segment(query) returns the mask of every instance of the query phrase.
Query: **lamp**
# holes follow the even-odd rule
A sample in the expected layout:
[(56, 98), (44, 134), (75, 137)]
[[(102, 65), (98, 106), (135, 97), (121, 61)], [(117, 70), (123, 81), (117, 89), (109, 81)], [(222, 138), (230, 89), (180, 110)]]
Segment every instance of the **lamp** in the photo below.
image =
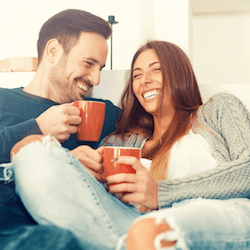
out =
[[(111, 25), (111, 28), (113, 24), (117, 24), (119, 22), (115, 21), (115, 16), (108, 16), (108, 21)], [(110, 63), (111, 67), (111, 71), (112, 69), (112, 41), (113, 33), (112, 31), (111, 40), (111, 65)]]

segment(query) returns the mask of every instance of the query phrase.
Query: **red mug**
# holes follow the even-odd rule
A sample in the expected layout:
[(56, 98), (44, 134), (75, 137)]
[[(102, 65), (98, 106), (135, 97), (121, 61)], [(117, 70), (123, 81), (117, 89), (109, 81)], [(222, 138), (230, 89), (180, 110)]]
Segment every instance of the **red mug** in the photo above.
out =
[(105, 118), (106, 104), (101, 102), (91, 101), (86, 101), (82, 100), (84, 101), (75, 101), (74, 104), (80, 111), (80, 115), (82, 119), (82, 123), (77, 126), (77, 140), (84, 141), (95, 141), (95, 142), (99, 141), (99, 140), (102, 130)]
[(121, 156), (133, 156), (140, 160), (141, 156), (141, 149), (139, 148), (125, 147), (117, 147), (113, 146), (115, 147), (104, 147), (103, 154), (102, 153), (103, 158), (104, 172), (106, 177), (110, 175), (112, 175), (120, 173), (136, 173), (136, 170), (130, 165), (118, 163), (112, 160)]

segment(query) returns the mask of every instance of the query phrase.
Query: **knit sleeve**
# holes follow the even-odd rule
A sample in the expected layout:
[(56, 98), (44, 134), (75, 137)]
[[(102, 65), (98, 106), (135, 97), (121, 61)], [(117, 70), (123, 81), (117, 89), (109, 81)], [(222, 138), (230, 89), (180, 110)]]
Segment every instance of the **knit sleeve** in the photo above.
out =
[(250, 172), (250, 116), (249, 112), (238, 98), (230, 94), (221, 94), (211, 99), (208, 103), (202, 106), (199, 112), (199, 118), (208, 129), (217, 133), (225, 142), (228, 148), (230, 160), (219, 163), (215, 169), (205, 171), (195, 175), (179, 179), (162, 181), (158, 181), (158, 196), (159, 208), (169, 207), (174, 203), (186, 199), (199, 198), (197, 197), (212, 199), (246, 198), (250, 198), (250, 184), (249, 180)]

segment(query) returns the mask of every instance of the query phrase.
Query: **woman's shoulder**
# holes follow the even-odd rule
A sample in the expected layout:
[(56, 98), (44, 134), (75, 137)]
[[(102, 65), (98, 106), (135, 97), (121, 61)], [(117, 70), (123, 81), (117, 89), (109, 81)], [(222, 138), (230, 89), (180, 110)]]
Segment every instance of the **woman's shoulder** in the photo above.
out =
[(237, 109), (242, 108), (246, 108), (245, 106), (239, 98), (233, 94), (225, 92), (221, 92), (221, 93), (216, 94), (209, 98), (209, 100), (204, 103), (201, 107), (201, 110), (207, 110), (211, 109), (215, 111), (216, 110), (223, 108), (230, 109), (233, 111), (237, 111)]

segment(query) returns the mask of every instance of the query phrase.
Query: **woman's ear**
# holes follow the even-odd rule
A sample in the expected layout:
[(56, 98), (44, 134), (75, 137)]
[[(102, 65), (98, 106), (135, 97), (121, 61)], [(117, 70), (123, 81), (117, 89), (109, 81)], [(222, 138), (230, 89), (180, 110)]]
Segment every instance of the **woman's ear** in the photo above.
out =
[(45, 47), (44, 54), (45, 58), (46, 57), (48, 61), (49, 62), (53, 64), (53, 63), (57, 62), (62, 55), (63, 54), (63, 50), (62, 46), (57, 39), (52, 39), (48, 41)]

